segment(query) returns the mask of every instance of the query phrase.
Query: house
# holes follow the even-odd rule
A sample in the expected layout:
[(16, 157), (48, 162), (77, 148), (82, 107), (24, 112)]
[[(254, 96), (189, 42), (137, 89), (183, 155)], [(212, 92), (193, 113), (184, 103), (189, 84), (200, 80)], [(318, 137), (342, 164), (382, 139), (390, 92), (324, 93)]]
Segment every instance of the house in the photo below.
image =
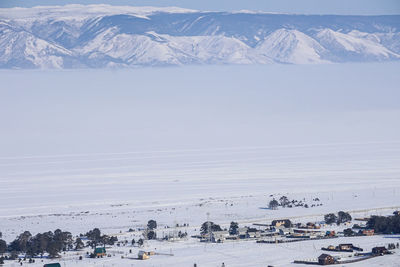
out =
[(146, 260), (150, 258), (150, 256), (147, 252), (143, 251), (139, 251), (138, 254), (138, 258), (141, 260)]
[(48, 263), (50, 264), (45, 264), (44, 267), (61, 267), (60, 263)]
[(227, 231), (215, 231), (211, 233), (211, 240), (212, 242), (221, 243), (225, 241), (228, 236), (229, 238), (229, 232)]
[(384, 247), (374, 247), (372, 250), (372, 254), (375, 255), (382, 255), (389, 254), (389, 251)]
[(324, 237), (325, 233), (321, 231), (312, 231), (314, 232), (310, 232), (310, 236), (315, 238), (319, 238)]
[(309, 221), (306, 225), (306, 228), (310, 229), (314, 229), (315, 225), (314, 223), (310, 222)]
[(374, 235), (374, 229), (367, 229), (365, 230), (364, 231), (363, 229), (362, 234), (366, 236), (370, 236)]
[(305, 228), (310, 229), (319, 229), (321, 228), (320, 225), (316, 225), (315, 223), (309, 222), (307, 223)]
[(247, 233), (249, 229), (248, 227), (239, 227), (237, 230), (237, 237), (240, 239), (244, 239), (248, 237), (247, 234)]
[(304, 224), (300, 223), (297, 223), (293, 224), (294, 227), (299, 228), (306, 228), (306, 226)]
[(281, 236), (290, 235), (288, 234), (292, 234), (295, 232), (291, 229), (281, 228), (279, 228), (279, 233)]
[(247, 232), (247, 236), (250, 238), (260, 238), (261, 236), (261, 232), (257, 230), (253, 229), (251, 229)]
[(242, 235), (246, 235), (249, 228), (247, 227), (241, 227), (237, 228), (237, 234), (238, 236)]
[(353, 249), (353, 244), (339, 244), (338, 246), (338, 250), (343, 251), (348, 251)]
[(274, 237), (278, 235), (280, 233), (273, 231), (269, 231), (267, 232), (261, 233), (261, 236), (266, 237)]
[(318, 264), (321, 265), (330, 265), (335, 263), (335, 259), (330, 255), (326, 254), (321, 254), (318, 258)]
[(96, 256), (94, 257), (101, 257), (106, 256), (106, 249), (103, 247), (98, 247), (97, 249), (96, 247), (93, 254)]
[(291, 221), (287, 219), (283, 219), (285, 220), (273, 220), (271, 224), (272, 226), (277, 227), (283, 226), (287, 228), (290, 228), (292, 225)]
[(357, 247), (352, 244), (340, 244), (335, 248), (339, 251), (349, 252), (358, 251), (363, 251), (363, 249), (359, 247)]
[(336, 234), (335, 231), (326, 231), (326, 234), (325, 235), (329, 237), (333, 237), (337, 235)]
[(363, 249), (358, 247), (353, 246), (353, 244), (340, 244), (337, 246), (329, 245), (328, 247), (324, 248), (322, 248), (322, 250), (333, 251), (349, 252), (353, 252), (355, 250), (359, 251), (363, 251)]

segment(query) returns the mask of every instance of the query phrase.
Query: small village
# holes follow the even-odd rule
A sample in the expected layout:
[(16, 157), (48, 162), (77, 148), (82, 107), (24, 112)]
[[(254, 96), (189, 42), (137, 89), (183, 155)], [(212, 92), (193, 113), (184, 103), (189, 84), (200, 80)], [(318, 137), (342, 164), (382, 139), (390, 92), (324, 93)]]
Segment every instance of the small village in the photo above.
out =
[(364, 261), (377, 257), (386, 257), (399, 252), (400, 237), (395, 238), (383, 245), (379, 243), (369, 251), (353, 243), (341, 243), (332, 246), (331, 241), (354, 237), (369, 237), (386, 234), (399, 234), (400, 215), (398, 210), (387, 216), (373, 216), (353, 219), (349, 213), (341, 211), (336, 214), (331, 213), (325, 215), (323, 220), (315, 222), (293, 222), (288, 219), (278, 219), (263, 223), (254, 223), (247, 225), (240, 225), (236, 222), (232, 222), (226, 228), (211, 221), (204, 222), (199, 229), (191, 226), (187, 223), (178, 224), (171, 226), (157, 224), (156, 220), (149, 220), (145, 227), (135, 229), (131, 228), (126, 231), (111, 235), (104, 235), (96, 228), (84, 234), (74, 237), (70, 233), (59, 230), (40, 234), (33, 236), (26, 231), (9, 244), (0, 239), (0, 265), (11, 263), (11, 266), (19, 266), (42, 263), (44, 267), (59, 267), (61, 260), (64, 264), (70, 261), (93, 261), (97, 259), (118, 257), (122, 260), (150, 261), (155, 257), (174, 257), (174, 252), (157, 251), (157, 249), (147, 249), (149, 244), (183, 242), (195, 241), (206, 244), (215, 244), (245, 242), (253, 242), (265, 246), (266, 250), (275, 244), (281, 244), (297, 242), (310, 242), (323, 239), (327, 246), (320, 246), (320, 254), (317, 258), (303, 259), (295, 259), (291, 264), (316, 265), (324, 265), (347, 264), (355, 262)]

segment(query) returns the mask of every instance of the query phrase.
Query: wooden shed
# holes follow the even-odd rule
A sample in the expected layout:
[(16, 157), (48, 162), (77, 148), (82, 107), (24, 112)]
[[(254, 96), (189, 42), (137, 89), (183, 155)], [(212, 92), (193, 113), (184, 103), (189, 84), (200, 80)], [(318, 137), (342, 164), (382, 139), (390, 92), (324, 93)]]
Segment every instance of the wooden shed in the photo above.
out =
[(330, 255), (326, 254), (322, 254), (318, 257), (318, 261), (319, 265), (330, 265), (335, 263), (335, 262), (334, 258)]

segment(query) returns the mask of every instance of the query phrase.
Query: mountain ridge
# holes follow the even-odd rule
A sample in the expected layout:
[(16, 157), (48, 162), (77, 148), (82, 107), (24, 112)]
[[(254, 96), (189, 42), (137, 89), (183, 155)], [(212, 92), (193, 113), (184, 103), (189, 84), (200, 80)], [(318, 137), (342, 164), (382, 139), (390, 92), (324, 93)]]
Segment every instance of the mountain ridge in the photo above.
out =
[(324, 64), (329, 63), (391, 61), (400, 59), (400, 15), (363, 16), (283, 14), (251, 12), (213, 12), (190, 10), (177, 8), (127, 7), (100, 5), (69, 5), (60, 7), (44, 7), (0, 9), (0, 68), (91, 68), (179, 65), (196, 64), (269, 64), (273, 63), (298, 64)]

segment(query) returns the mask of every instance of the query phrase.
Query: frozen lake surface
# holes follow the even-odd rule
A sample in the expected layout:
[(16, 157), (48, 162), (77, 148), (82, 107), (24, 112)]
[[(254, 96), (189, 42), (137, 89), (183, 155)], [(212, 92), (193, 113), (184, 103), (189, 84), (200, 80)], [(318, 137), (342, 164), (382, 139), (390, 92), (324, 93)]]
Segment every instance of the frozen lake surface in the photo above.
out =
[(217, 150), (169, 151), (95, 155), (73, 155), (58, 157), (24, 158), (2, 159), (2, 172), (0, 200), (2, 204), (0, 209), (2, 215), (23, 215), (54, 212), (93, 206), (127, 203), (134, 205), (148, 205), (153, 202), (172, 203), (188, 202), (202, 198), (215, 197), (230, 197), (246, 195), (262, 195), (278, 193), (309, 193), (369, 190), (385, 188), (400, 192), (400, 143), (382, 143), (336, 144), (329, 145), (243, 148), (229, 148)]
[(236, 66), (139, 69), (116, 71), (1, 71), (0, 119), (1, 123), (0, 140), (0, 210), (2, 216), (33, 214), (85, 206), (125, 202), (138, 203), (157, 201), (180, 202), (198, 198), (291, 192), (307, 192), (353, 190), (368, 188), (399, 188), (400, 160), (400, 101), (398, 63), (380, 64), (351, 64), (307, 66)]

